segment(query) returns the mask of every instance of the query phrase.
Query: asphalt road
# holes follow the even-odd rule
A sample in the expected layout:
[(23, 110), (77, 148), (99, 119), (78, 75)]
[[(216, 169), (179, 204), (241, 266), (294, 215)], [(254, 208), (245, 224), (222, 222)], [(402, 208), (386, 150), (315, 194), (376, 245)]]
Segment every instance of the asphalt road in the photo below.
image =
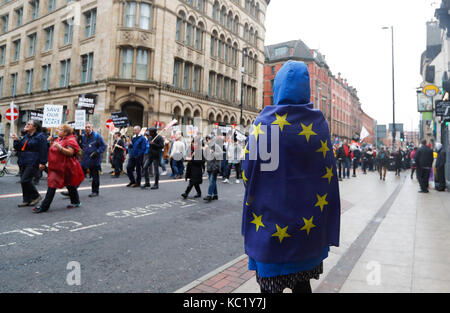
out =
[[(20, 184), (16, 184), (18, 177), (0, 177), (0, 292), (172, 292), (243, 254), (243, 239), (241, 232), (243, 184), (228, 184), (218, 183), (219, 200), (207, 203), (201, 199), (194, 199), (195, 190), (191, 191), (190, 198), (183, 200), (180, 196), (188, 184), (183, 180), (171, 180), (165, 175), (158, 190), (144, 190), (123, 187), (129, 182), (126, 176), (112, 180), (107, 173), (101, 177), (100, 197), (89, 199), (90, 183), (87, 178), (80, 187), (81, 208), (65, 209), (70, 200), (57, 193), (49, 212), (41, 214), (33, 214), (30, 208), (18, 208), (17, 204), (22, 201)], [(205, 180), (201, 187), (205, 197), (209, 183)], [(41, 180), (38, 190), (46, 190), (46, 180)], [(78, 264), (81, 270), (76, 272)]]

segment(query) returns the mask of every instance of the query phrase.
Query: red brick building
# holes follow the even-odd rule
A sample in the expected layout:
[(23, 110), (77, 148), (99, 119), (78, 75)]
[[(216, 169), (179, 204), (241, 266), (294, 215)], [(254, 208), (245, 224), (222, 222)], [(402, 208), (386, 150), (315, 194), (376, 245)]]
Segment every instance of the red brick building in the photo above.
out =
[[(311, 100), (314, 104), (314, 107), (322, 111), (330, 126), (330, 130), (332, 138), (338, 137), (341, 139), (351, 139), (356, 134), (360, 134), (363, 124), (362, 120), (365, 113), (361, 110), (361, 106), (356, 89), (352, 87), (348, 84), (346, 79), (342, 78), (340, 72), (336, 78), (331, 71), (325, 60), (325, 56), (321, 54), (318, 50), (308, 48), (304, 42), (300, 40), (295, 40), (265, 47), (264, 90), (264, 106), (273, 105), (273, 83), (277, 72), (283, 65), (288, 60), (302, 61), (308, 66), (311, 84)], [(373, 135), (374, 125), (371, 127)]]

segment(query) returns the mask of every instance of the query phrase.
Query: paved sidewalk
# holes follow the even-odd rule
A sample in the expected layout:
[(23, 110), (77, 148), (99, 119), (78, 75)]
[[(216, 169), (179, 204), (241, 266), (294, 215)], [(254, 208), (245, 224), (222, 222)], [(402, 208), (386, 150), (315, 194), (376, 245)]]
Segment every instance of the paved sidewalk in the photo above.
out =
[[(405, 171), (401, 177), (396, 177), (392, 171), (388, 173), (386, 181), (380, 181), (376, 173), (370, 173), (339, 182), (342, 203), (341, 230), (341, 244), (339, 248), (332, 247), (329, 256), (324, 262), (324, 272), (320, 279), (310, 281), (314, 292), (381, 292), (385, 293), (398, 292), (404, 293), (419, 292), (450, 292), (450, 225), (450, 192), (436, 192), (431, 181), (429, 194), (419, 194), (417, 180), (410, 180), (409, 171)], [(243, 255), (175, 292), (177, 293), (259, 293), (260, 289), (256, 282), (255, 273), (247, 269), (248, 256)], [(288, 288), (284, 292), (292, 292)]]

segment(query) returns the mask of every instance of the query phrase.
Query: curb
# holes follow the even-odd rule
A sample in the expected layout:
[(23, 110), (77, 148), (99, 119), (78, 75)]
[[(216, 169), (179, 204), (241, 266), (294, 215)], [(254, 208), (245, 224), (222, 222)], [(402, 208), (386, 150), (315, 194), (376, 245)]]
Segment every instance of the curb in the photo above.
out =
[(174, 293), (230, 293), (238, 288), (245, 283), (256, 274), (252, 271), (248, 271), (248, 256), (245, 254), (237, 258), (211, 272), (207, 274), (187, 285), (175, 291)]

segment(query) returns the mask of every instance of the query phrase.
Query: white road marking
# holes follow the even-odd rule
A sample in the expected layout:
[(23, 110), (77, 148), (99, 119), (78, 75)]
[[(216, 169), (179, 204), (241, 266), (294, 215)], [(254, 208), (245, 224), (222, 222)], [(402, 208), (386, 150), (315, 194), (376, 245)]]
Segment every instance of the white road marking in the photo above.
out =
[(105, 223), (97, 224), (84, 227), (76, 229), (68, 230), (71, 232), (80, 231), (78, 230), (83, 230), (96, 227), (102, 226), (108, 223), (106, 223), (105, 221)]
[(4, 247), (14, 245), (17, 243), (15, 242), (11, 243), (5, 244), (4, 245), (0, 245), (0, 247)]

